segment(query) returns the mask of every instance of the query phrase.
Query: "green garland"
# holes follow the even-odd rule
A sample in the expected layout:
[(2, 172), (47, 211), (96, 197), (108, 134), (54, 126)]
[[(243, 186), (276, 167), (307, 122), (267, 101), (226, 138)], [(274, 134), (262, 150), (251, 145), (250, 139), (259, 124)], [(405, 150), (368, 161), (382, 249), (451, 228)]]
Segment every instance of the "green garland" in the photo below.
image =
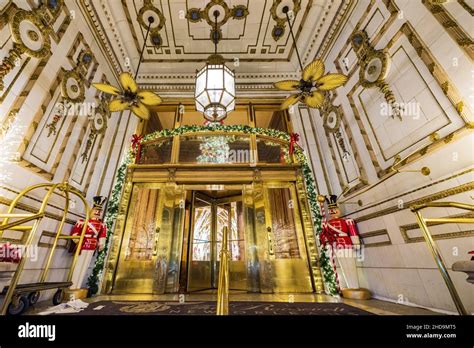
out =
[(99, 278), (104, 266), (105, 261), (107, 254), (109, 243), (112, 233), (112, 228), (118, 213), (122, 190), (126, 175), (127, 167), (132, 162), (134, 158), (131, 153), (131, 151), (128, 151), (121, 164), (117, 172), (116, 178), (111, 197), (108, 203), (104, 221), (107, 228), (107, 233), (105, 247), (102, 251), (99, 251), (91, 274), (88, 279), (87, 284), (89, 288), (89, 294), (92, 295), (98, 293), (98, 288)]
[[(121, 195), (125, 179), (127, 167), (134, 159), (134, 153), (129, 149), (118, 170), (115, 183), (107, 209), (106, 216), (104, 221), (107, 227), (107, 232), (106, 247), (99, 253), (91, 275), (88, 279), (89, 293), (94, 294), (98, 292), (98, 286), (99, 278), (103, 270), (108, 248), (110, 238), (112, 234), (112, 228), (118, 213)], [(181, 135), (187, 133), (193, 133), (213, 131), (230, 132), (238, 132), (246, 134), (254, 134), (267, 136), (288, 142), (290, 142), (290, 134), (278, 130), (263, 128), (255, 128), (244, 125), (212, 125), (206, 126), (192, 125), (190, 126), (182, 126), (178, 128), (162, 130), (146, 135), (142, 140), (143, 143), (161, 138)], [(294, 156), (302, 166), (302, 172), (304, 177), (306, 189), (314, 226), (317, 238), (321, 232), (321, 215), (316, 192), (314, 179), (306, 157), (303, 151), (299, 146), (295, 146)], [(338, 291), (335, 273), (330, 260), (330, 256), (327, 250), (320, 248), (320, 266), (326, 287), (327, 293), (331, 295), (338, 295)]]

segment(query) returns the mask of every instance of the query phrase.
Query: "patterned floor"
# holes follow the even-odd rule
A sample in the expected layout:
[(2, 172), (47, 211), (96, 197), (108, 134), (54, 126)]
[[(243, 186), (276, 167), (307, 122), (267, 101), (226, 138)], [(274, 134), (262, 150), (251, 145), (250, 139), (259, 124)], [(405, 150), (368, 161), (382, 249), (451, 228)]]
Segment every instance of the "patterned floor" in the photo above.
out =
[[(72, 315), (215, 315), (216, 311), (216, 302), (205, 301), (199, 302), (186, 302), (182, 303), (169, 301), (99, 301), (90, 304), (85, 310)], [(230, 315), (373, 315), (373, 314), (355, 307), (341, 303), (311, 303), (301, 302), (295, 303), (273, 302), (230, 302), (229, 307)], [(99, 310), (93, 309), (99, 307)]]

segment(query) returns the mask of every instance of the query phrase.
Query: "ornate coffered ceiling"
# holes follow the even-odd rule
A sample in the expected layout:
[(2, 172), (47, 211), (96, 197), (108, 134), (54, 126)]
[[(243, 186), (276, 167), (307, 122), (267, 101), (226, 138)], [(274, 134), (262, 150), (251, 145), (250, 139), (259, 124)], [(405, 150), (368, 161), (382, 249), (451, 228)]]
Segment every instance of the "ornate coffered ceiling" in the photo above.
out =
[[(155, 20), (151, 28), (139, 74), (138, 82), (150, 88), (172, 93), (191, 93), (194, 87), (195, 72), (202, 67), (207, 58), (215, 50), (211, 37), (219, 40), (218, 53), (224, 56), (229, 67), (235, 70), (238, 90), (253, 93), (275, 92), (271, 83), (284, 78), (298, 78), (298, 63), (282, 8), (287, 4), (295, 13), (294, 31), (304, 65), (323, 53), (344, 21), (352, 2), (341, 0), (156, 0), (78, 0), (82, 11), (98, 42), (106, 53), (115, 72), (135, 71), (147, 29), (148, 17), (152, 16)], [(216, 32), (213, 25), (215, 9), (219, 11)]]

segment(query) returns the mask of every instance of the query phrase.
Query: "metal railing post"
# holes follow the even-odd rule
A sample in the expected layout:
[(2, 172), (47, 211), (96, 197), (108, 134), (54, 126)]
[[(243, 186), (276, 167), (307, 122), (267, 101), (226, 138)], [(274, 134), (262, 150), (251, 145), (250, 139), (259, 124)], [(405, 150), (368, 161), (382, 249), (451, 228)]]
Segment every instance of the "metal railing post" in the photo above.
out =
[(431, 252), (439, 270), (449, 291), (457, 310), (460, 315), (468, 315), (468, 314), (461, 300), (447, 269), (440, 252), (428, 228), (427, 222), (452, 223), (473, 223), (473, 218), (452, 218), (432, 219), (430, 218), (426, 219), (422, 217), (421, 210), (430, 207), (451, 207), (469, 210), (474, 210), (474, 206), (470, 205), (453, 202), (434, 202), (426, 204), (411, 207), (412, 212), (414, 212), (419, 226), (423, 234), (423, 236)]
[(229, 315), (229, 262), (228, 239), (228, 228), (224, 226), (223, 231), (223, 235), (222, 246), (220, 254), (220, 266), (218, 284), (217, 307), (217, 315)]

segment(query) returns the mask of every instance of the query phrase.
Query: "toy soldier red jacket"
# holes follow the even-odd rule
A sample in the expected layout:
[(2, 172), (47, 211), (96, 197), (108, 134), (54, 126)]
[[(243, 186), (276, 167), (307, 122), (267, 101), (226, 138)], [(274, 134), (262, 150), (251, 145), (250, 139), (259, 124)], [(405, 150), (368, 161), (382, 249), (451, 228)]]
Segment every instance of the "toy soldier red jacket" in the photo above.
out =
[(350, 247), (355, 244), (359, 244), (359, 239), (357, 229), (353, 220), (349, 219), (338, 218), (336, 219), (332, 219), (322, 224), (322, 231), (320, 235), (320, 239), (322, 246), (326, 243), (333, 245), (335, 244), (340, 247)]
[[(82, 245), (81, 250), (96, 250), (98, 243), (105, 243), (106, 235), (106, 226), (101, 220), (91, 219), (88, 223)], [(82, 219), (77, 221), (71, 233), (72, 236), (79, 235), (81, 234), (84, 223)]]

